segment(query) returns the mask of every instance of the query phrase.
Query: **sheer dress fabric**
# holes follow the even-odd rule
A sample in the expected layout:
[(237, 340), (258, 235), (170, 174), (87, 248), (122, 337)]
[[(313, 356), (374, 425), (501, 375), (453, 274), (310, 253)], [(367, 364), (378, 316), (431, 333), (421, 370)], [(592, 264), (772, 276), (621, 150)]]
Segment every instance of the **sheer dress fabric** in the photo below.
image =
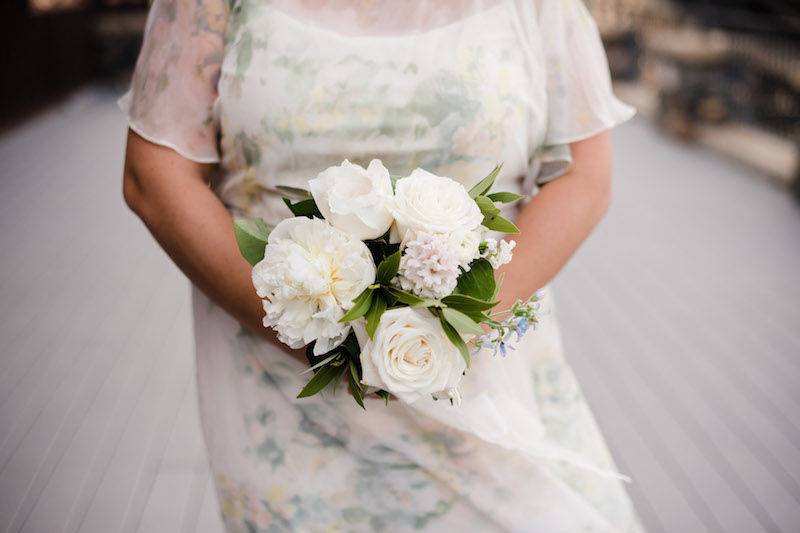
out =
[[(302, 187), (321, 170), (346, 158), (365, 165), (373, 158), (381, 158), (394, 175), (419, 167), (472, 184), (499, 162), (504, 162), (499, 188), (529, 193), (569, 168), (569, 145), (627, 120), (634, 112), (613, 96), (605, 57), (596, 27), (580, 0), (475, 1), (155, 0), (130, 91), (121, 101), (135, 132), (194, 161), (220, 165), (214, 189), (233, 214), (263, 217), (272, 224), (290, 215), (275, 188), (278, 184)], [(297, 400), (303, 366), (247, 332), (195, 289), (195, 329), (201, 418), (225, 524), (229, 531), (313, 531), (430, 530), (571, 532), (584, 531), (640, 532), (637, 519), (589, 409), (564, 359), (551, 294), (546, 300), (549, 311), (539, 331), (530, 333), (507, 358), (480, 352), (463, 382), (462, 407), (424, 399), (410, 406), (370, 399), (365, 413), (345, 394)]]

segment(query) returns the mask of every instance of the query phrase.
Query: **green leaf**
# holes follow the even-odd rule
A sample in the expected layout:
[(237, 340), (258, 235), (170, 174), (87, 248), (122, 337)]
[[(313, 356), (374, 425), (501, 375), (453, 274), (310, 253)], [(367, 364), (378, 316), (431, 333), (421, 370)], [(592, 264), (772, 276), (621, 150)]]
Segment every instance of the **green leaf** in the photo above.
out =
[(379, 324), (381, 316), (386, 310), (387, 306), (387, 302), (380, 293), (377, 293), (372, 300), (372, 304), (366, 314), (366, 331), (370, 339), (373, 338)]
[(345, 365), (340, 365), (336, 366), (329, 364), (319, 369), (299, 393), (297, 398), (302, 398), (312, 396), (320, 392), (332, 381), (338, 377), (341, 376), (345, 368)]
[(481, 335), (484, 333), (481, 327), (467, 315), (453, 308), (448, 307), (442, 310), (442, 314), (445, 320), (451, 325), (460, 333), (464, 334)]
[(462, 294), (453, 294), (442, 299), (442, 303), (446, 304), (448, 307), (452, 307), (465, 312), (479, 311), (478, 312), (490, 309), (499, 303), (495, 301), (487, 301)]
[(354, 300), (352, 308), (346, 312), (344, 316), (338, 320), (341, 323), (349, 322), (359, 318), (365, 315), (369, 309), (372, 303), (372, 298), (374, 290), (372, 287), (368, 287)]
[(303, 200), (307, 199), (312, 198), (311, 193), (307, 190), (283, 185), (279, 185), (275, 187), (280, 193), (281, 191), (283, 197), (293, 200)]
[(495, 283), (495, 289), (492, 294), (490, 298), (493, 302), (497, 300), (503, 283), (505, 279), (505, 272), (501, 272), (497, 279)]
[(352, 359), (349, 363), (349, 370), (348, 377), (350, 392), (357, 403), (364, 409), (366, 409), (363, 401), (364, 395), (364, 391), (359, 381), (356, 367)]
[(235, 236), (241, 255), (253, 266), (263, 259), (268, 236), (271, 229), (262, 219), (258, 218), (253, 219), (237, 218), (234, 221), (234, 230)]
[(399, 250), (398, 251), (388, 256), (378, 265), (376, 277), (377, 282), (386, 285), (396, 276), (399, 269), (401, 254)]
[(454, 327), (447, 322), (442, 314), (439, 314), (439, 319), (445, 334), (450, 341), (456, 346), (464, 359), (467, 367), (469, 368), (471, 363), (470, 353), (464, 341)]
[(393, 287), (387, 287), (385, 290), (394, 297), (400, 302), (413, 307), (423, 304), (426, 300), (415, 295), (409, 292), (404, 291)]
[(491, 217), (500, 213), (500, 209), (495, 205), (493, 201), (486, 196), (479, 196), (474, 199), (476, 203), (480, 209), (482, 214), (486, 217)]
[(348, 335), (340, 346), (343, 349), (352, 357), (359, 358), (361, 351), (355, 332), (351, 329)]
[(339, 351), (335, 351), (332, 354), (324, 358), (320, 361), (302, 372), (301, 371), (301, 375), (313, 371), (326, 364), (332, 361), (336, 358), (341, 354)]
[(458, 279), (457, 286), (457, 292), (466, 295), (482, 300), (493, 301), (496, 288), (496, 283), (494, 275), (494, 270), (488, 260), (480, 258), (470, 263), (470, 270), (461, 274)]
[(283, 200), (294, 216), (304, 216), (310, 218), (316, 217), (319, 218), (323, 218), (323, 217), (316, 204), (313, 198), (306, 199), (295, 203), (293, 203), (287, 198), (283, 198)]
[(488, 192), (494, 183), (503, 165), (498, 165), (484, 178), (469, 190), (469, 196), (473, 199)]
[(483, 226), (491, 230), (509, 234), (513, 234), (520, 233), (519, 228), (512, 222), (498, 214), (490, 217), (489, 216), (485, 216), (482, 222)]
[(497, 192), (486, 195), (491, 201), (496, 202), (505, 203), (503, 204), (512, 203), (523, 199), (527, 196), (511, 192)]
[(378, 390), (375, 394), (384, 399), (386, 405), (388, 406), (388, 405), (390, 398), (390, 394), (388, 391), (382, 390)]

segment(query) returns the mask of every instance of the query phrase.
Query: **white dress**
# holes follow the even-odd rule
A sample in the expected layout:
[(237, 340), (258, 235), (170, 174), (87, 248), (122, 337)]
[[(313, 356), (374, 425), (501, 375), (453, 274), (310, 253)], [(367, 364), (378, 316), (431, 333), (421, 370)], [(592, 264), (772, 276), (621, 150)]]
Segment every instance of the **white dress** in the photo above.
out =
[[(122, 102), (134, 131), (195, 161), (220, 164), (215, 190), (233, 213), (262, 217), (273, 223), (289, 215), (274, 186), (303, 186), (322, 169), (348, 159), (365, 165), (371, 158), (381, 158), (394, 175), (419, 167), (467, 182), (479, 179), (498, 162), (504, 163), (500, 189), (531, 192), (569, 167), (569, 144), (616, 125), (633, 114), (612, 95), (605, 56), (594, 23), (579, 0), (155, 0), (131, 89)], [(583, 396), (564, 359), (553, 312), (505, 358), (480, 353), (463, 381), (463, 406), (422, 400), (411, 406), (369, 398), (365, 413), (344, 393), (296, 400), (305, 378), (302, 365), (243, 329), (197, 290), (194, 305), (200, 413), (224, 522), (230, 532), (409, 531), (639, 532), (640, 525)]]

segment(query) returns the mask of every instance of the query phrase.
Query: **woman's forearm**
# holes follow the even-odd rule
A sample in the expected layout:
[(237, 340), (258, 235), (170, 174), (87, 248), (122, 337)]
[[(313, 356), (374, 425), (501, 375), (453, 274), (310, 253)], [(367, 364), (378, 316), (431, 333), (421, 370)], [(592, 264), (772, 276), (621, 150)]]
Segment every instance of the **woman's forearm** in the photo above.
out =
[(592, 138), (572, 144), (573, 166), (568, 173), (543, 186), (538, 193), (522, 210), (517, 219), (521, 233), (513, 237), (517, 242), (513, 261), (500, 270), (505, 273), (505, 280), (500, 295), (501, 304), (497, 309), (507, 309), (518, 299), (525, 299), (552, 280), (603, 217), (610, 201), (611, 147), (610, 132), (604, 132)]
[[(186, 160), (171, 150), (150, 143), (130, 132), (125, 164), (124, 193), (128, 205), (139, 216), (162, 247), (185, 274), (209, 297), (249, 329), (274, 341), (273, 331), (265, 329), (261, 323), (263, 307), (252, 286), (249, 264), (240, 256), (232, 228), (232, 218), (219, 199), (206, 184), (211, 167)], [(289, 354), (289, 349), (281, 343), (277, 344)]]

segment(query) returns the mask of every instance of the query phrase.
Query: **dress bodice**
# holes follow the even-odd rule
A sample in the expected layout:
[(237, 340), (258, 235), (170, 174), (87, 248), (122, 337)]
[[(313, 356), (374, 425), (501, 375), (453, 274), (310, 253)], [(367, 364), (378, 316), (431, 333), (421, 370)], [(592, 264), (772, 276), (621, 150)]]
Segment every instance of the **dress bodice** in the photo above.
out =
[(274, 192), (274, 185), (306, 186), (307, 180), (323, 169), (347, 159), (365, 165), (373, 158), (381, 158), (391, 173), (405, 175), (418, 166), (467, 182), (480, 179), (498, 162), (504, 162), (504, 176), (511, 178), (525, 175), (532, 153), (542, 141), (546, 120), (546, 95), (542, 69), (535, 69), (536, 51), (531, 49), (508, 3), (499, 3), (485, 11), (427, 31), (392, 35), (347, 35), (306, 23), (267, 4), (250, 4), (234, 6), (220, 75), (218, 110), (220, 120), (223, 178), (219, 190), (225, 202), (235, 208), (274, 219), (275, 213), (289, 214)]
[(363, 164), (380, 157), (392, 174), (405, 175), (418, 166), (469, 184), (481, 178), (497, 163), (503, 162), (503, 189), (528, 192), (537, 183), (552, 178), (569, 160), (568, 144), (626, 120), (633, 111), (614, 98), (597, 29), (579, 0), (464, 0), (397, 2), (370, 0), (162, 0), (154, 5), (131, 91), (123, 103), (129, 109), (131, 128), (150, 140), (173, 147), (192, 160), (221, 163), (215, 189), (230, 210), (275, 221), (290, 215), (275, 188), (279, 185), (302, 187), (321, 170), (346, 159)]

